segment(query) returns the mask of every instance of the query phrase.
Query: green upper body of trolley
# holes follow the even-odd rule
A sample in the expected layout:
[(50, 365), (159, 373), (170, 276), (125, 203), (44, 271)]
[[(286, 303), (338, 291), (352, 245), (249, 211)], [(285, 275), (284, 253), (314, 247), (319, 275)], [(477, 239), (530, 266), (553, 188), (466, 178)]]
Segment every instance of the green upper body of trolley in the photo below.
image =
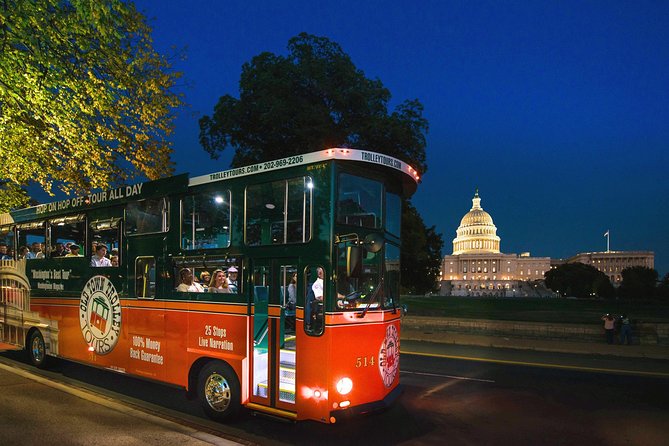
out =
[[(301, 265), (322, 266), (326, 271), (326, 295), (341, 297), (328, 299), (326, 311), (359, 310), (365, 306), (373, 308), (395, 306), (399, 290), (399, 263), (401, 198), (413, 195), (419, 176), (414, 169), (400, 160), (373, 152), (350, 149), (329, 149), (214, 173), (189, 179), (186, 174), (113, 189), (10, 212), (0, 216), (0, 238), (13, 242), (15, 250), (43, 234), (42, 240), (47, 248), (45, 258), (28, 261), (26, 270), (34, 296), (78, 296), (87, 280), (94, 274), (107, 275), (122, 296), (129, 298), (220, 299), (217, 295), (175, 292), (179, 268), (186, 267), (207, 269), (236, 266), (240, 271), (240, 293), (227, 298), (247, 302), (250, 261), (257, 258), (299, 258)], [(120, 260), (119, 266), (96, 268), (90, 266), (93, 244), (106, 237), (117, 247)], [(79, 233), (82, 258), (49, 258), (62, 231), (70, 241)], [(297, 304), (304, 304), (302, 295)]]

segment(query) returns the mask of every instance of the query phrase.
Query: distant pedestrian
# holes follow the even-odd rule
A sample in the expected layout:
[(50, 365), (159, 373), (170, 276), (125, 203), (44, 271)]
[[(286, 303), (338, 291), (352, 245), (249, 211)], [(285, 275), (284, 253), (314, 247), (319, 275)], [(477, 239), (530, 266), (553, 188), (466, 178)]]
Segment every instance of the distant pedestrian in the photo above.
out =
[(604, 322), (604, 327), (606, 334), (606, 340), (607, 344), (613, 344), (614, 342), (615, 319), (611, 314), (606, 314), (601, 318)]
[(629, 317), (624, 314), (620, 318), (620, 345), (624, 344), (631, 345), (632, 338), (631, 331), (631, 325)]

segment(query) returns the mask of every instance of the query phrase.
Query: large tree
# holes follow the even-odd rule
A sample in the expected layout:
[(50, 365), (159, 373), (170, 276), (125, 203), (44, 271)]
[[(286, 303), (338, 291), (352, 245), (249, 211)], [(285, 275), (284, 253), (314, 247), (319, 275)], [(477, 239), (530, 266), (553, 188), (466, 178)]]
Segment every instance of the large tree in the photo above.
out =
[[(389, 112), (388, 105), (391, 95), (379, 79), (368, 79), (338, 44), (326, 38), (303, 33), (289, 40), (287, 56), (264, 52), (243, 65), (239, 86), (239, 99), (227, 94), (219, 99), (212, 115), (200, 119), (200, 141), (204, 149), (214, 158), (218, 158), (222, 151), (228, 148), (234, 149), (233, 167), (299, 154), (312, 152), (331, 147), (352, 147), (385, 153), (411, 164), (424, 174), (427, 169), (425, 152), (428, 123), (423, 116), (423, 105), (417, 100), (406, 100)], [(403, 276), (402, 281), (406, 288), (419, 292), (431, 290), (436, 283), (435, 264), (437, 269), (441, 259), (441, 236), (431, 228), (427, 228), (413, 206), (406, 202), (403, 215), (404, 228), (415, 225), (403, 232), (402, 250), (421, 254), (420, 264), (403, 265), (402, 269), (411, 268)]]
[(606, 274), (589, 265), (578, 262), (561, 265), (554, 269), (549, 270), (545, 274), (545, 283), (549, 288), (566, 296), (574, 296), (580, 298), (588, 298), (593, 296), (610, 298), (614, 296), (614, 290)]
[(119, 0), (5, 0), (0, 3), (0, 166), (0, 211), (25, 204), (28, 199), (22, 188), (34, 181), (50, 194), (55, 186), (66, 192), (85, 192), (95, 188), (106, 188), (140, 174), (152, 179), (171, 173), (169, 134), (172, 129), (172, 110), (181, 104), (180, 97), (172, 91), (179, 74), (171, 71), (169, 62), (152, 48), (151, 29), (131, 2)]
[(654, 297), (656, 293), (656, 288), (658, 281), (658, 272), (654, 269), (641, 266), (627, 267), (621, 272), (622, 278), (622, 282), (619, 291), (620, 296), (624, 298), (635, 299), (650, 299)]
[(425, 136), (428, 126), (427, 120), (422, 116), (423, 106), (418, 100), (403, 101), (393, 112), (388, 111), (389, 92), (378, 79), (369, 79), (354, 64), (338, 44), (326, 38), (303, 33), (289, 40), (287, 56), (262, 53), (243, 65), (240, 83), (239, 100), (227, 94), (219, 99), (212, 116), (206, 116), (200, 119), (200, 143), (215, 159), (227, 147), (235, 148), (233, 167), (334, 147), (353, 147), (379, 151), (404, 160), (425, 174)]
[[(440, 233), (436, 232), (435, 226), (427, 227), (416, 209), (410, 202), (406, 201), (403, 207), (401, 269), (402, 291), (411, 294), (423, 294), (434, 291), (437, 287), (442, 258), (441, 253), (444, 244)], [(405, 244), (405, 240), (410, 241)]]

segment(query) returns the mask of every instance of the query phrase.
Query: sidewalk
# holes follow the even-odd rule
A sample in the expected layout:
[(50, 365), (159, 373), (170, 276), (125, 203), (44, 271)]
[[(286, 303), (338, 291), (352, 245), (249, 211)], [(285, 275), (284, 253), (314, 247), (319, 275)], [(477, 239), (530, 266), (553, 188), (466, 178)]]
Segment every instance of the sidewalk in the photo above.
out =
[(664, 360), (669, 360), (669, 346), (657, 345), (607, 345), (602, 335), (602, 343), (561, 341), (544, 339), (514, 338), (501, 336), (493, 336), (434, 330), (432, 326), (425, 329), (418, 329), (403, 324), (401, 335), (401, 340), (421, 341), (459, 345), (528, 350), (589, 355), (602, 355), (632, 358), (646, 358)]

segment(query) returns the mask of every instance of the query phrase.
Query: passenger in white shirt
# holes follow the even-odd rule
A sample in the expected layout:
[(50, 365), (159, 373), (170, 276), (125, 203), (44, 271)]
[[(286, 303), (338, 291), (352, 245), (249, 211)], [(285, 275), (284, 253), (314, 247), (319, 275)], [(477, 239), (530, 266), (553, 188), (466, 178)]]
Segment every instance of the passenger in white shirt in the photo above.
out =
[(317, 280), (313, 283), (312, 288), (316, 300), (322, 302), (323, 298), (323, 294), (324, 283), (323, 285), (324, 272), (323, 268), (319, 267), (317, 269)]
[(198, 283), (193, 281), (193, 274), (191, 270), (187, 268), (180, 269), (180, 275), (181, 283), (177, 286), (176, 291), (185, 292), (204, 292), (204, 288)]
[(96, 267), (112, 267), (111, 260), (106, 257), (107, 248), (104, 244), (100, 244), (95, 247), (96, 254), (92, 256), (91, 261), (91, 266)]

